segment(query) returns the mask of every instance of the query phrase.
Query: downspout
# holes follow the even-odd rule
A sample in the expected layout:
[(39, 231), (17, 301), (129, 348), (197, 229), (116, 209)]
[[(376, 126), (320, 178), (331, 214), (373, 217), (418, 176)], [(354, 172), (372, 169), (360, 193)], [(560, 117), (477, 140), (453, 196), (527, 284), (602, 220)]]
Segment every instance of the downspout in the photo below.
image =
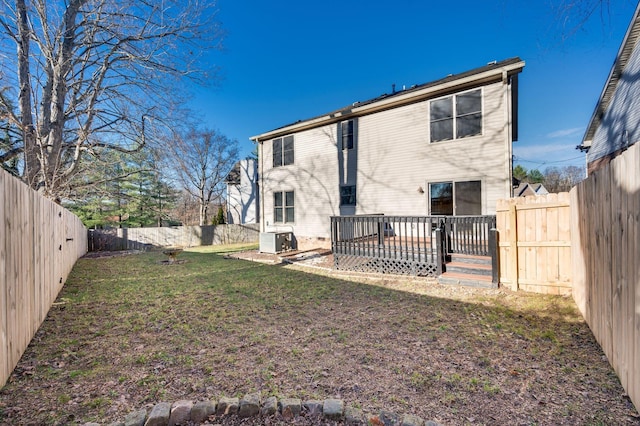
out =
[(508, 179), (506, 183), (506, 193), (510, 199), (513, 195), (513, 158), (512, 123), (513, 118), (512, 114), (511, 95), (510, 97), (511, 86), (508, 74), (506, 70), (503, 70), (502, 75), (502, 80), (504, 89), (503, 92), (503, 99), (505, 107), (505, 116), (507, 124), (505, 132), (506, 155), (505, 162), (507, 169), (507, 173)]
[(231, 216), (230, 212), (231, 212), (229, 199), (230, 199), (229, 183), (226, 183), (226, 198), (225, 202), (226, 212), (226, 222), (227, 224), (231, 223), (230, 216)]
[(258, 155), (260, 163), (258, 172), (259, 198), (259, 202), (260, 216), (259, 220), (260, 228), (260, 232), (265, 232), (266, 230), (264, 219), (265, 218), (264, 211), (264, 184), (263, 180), (264, 172), (264, 163), (263, 146), (263, 142), (258, 139), (254, 140), (259, 144), (258, 147)]

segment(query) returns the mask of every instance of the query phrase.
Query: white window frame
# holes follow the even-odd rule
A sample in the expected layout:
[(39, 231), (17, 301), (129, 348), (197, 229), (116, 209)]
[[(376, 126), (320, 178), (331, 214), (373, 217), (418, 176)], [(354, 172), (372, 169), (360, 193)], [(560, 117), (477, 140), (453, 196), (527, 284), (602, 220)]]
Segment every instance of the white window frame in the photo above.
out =
[[(472, 137), (482, 136), (484, 133), (484, 113), (485, 109), (484, 104), (484, 87), (479, 87), (447, 95), (432, 99), (429, 102), (429, 137), (430, 143), (435, 143), (460, 140)], [(459, 137), (457, 137), (458, 117), (462, 117), (477, 113), (478, 112), (469, 113), (462, 115), (458, 115), (457, 112), (456, 98), (467, 93), (478, 91), (480, 92), (480, 132), (476, 134)], [(442, 100), (447, 98), (451, 98), (452, 108), (452, 114), (451, 118), (452, 122), (452, 137), (447, 139), (433, 140), (432, 128), (431, 125), (434, 121), (431, 120), (431, 106), (434, 101)], [(443, 119), (436, 121), (442, 121)]]
[(480, 186), (480, 215), (483, 214), (485, 202), (485, 188), (484, 181), (479, 178), (477, 179), (453, 180), (448, 180), (428, 182), (427, 186), (428, 190), (427, 195), (428, 210), (430, 215), (439, 215), (443, 213), (434, 213), (432, 210), (432, 186), (440, 184), (451, 184), (452, 194), (451, 192), (452, 212), (452, 216), (456, 216), (460, 215), (458, 210), (459, 208), (458, 203), (459, 199), (456, 198), (457, 194), (457, 190), (456, 185), (465, 183), (478, 182)]
[[(286, 135), (272, 140), (272, 146), (273, 168), (286, 166), (294, 164), (295, 160), (295, 135)], [(289, 150), (285, 150), (285, 139), (291, 138), (291, 144), (292, 148)], [(280, 144), (280, 151), (279, 160), (277, 164), (276, 163), (277, 156), (276, 155), (276, 144)], [(286, 153), (290, 151), (291, 153), (291, 161), (288, 163), (284, 162), (287, 157)]]
[[(282, 224), (291, 223), (295, 223), (295, 190), (283, 190), (281, 191), (273, 191), (273, 222)], [(287, 209), (291, 209), (293, 213), (293, 220), (289, 221), (287, 219)], [(281, 206), (276, 205), (276, 194), (281, 194), (282, 202)], [(277, 208), (282, 210), (282, 221), (278, 221), (276, 212)], [(287, 204), (287, 193), (292, 193), (293, 203), (291, 204)]]

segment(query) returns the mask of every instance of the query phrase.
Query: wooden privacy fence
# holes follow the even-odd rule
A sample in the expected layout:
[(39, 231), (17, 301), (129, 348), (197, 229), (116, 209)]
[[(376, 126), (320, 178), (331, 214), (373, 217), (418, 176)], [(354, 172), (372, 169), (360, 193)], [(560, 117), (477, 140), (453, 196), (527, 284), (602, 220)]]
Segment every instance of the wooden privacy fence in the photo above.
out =
[(40, 195), (0, 168), (0, 387), (4, 385), (52, 305), (77, 259), (87, 252), (87, 232), (79, 219), (67, 210)]
[(636, 408), (640, 407), (640, 142), (594, 173), (567, 193), (530, 197), (499, 201), (497, 205), (497, 226), (499, 231), (500, 271), (500, 282), (507, 287), (542, 293), (571, 294), (586, 321)]
[(514, 290), (520, 289), (545, 294), (571, 294), (571, 242), (569, 193), (560, 193), (541, 196), (521, 197), (498, 201), (496, 209), (496, 223), (499, 235), (500, 284)]
[(101, 230), (89, 230), (89, 251), (125, 250), (144, 250), (154, 247), (170, 247), (174, 246), (185, 247), (220, 244), (245, 243), (253, 243), (259, 241), (259, 224), (230, 224), (226, 225), (164, 227), (142, 228), (117, 228)]
[(573, 237), (573, 296), (579, 308), (636, 408), (640, 409), (640, 144), (635, 144), (605, 167), (597, 171), (571, 190), (571, 226)]

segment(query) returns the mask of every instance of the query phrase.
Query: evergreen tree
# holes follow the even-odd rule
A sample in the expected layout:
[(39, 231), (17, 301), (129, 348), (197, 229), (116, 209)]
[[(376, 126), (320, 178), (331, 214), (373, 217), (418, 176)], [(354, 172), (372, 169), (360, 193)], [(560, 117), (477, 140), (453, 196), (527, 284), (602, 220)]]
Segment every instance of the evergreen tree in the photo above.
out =
[(136, 227), (161, 226), (164, 221), (172, 221), (169, 212), (174, 209), (177, 193), (163, 178), (156, 163), (154, 154), (149, 149), (133, 155), (123, 153), (103, 152), (93, 157), (89, 166), (81, 176), (82, 182), (74, 182), (75, 189), (70, 197), (73, 201), (67, 202), (67, 207), (79, 216), (87, 227)]
[(534, 169), (528, 172), (528, 181), (531, 183), (540, 183), (544, 182), (544, 175), (538, 169)]
[(527, 178), (527, 169), (520, 165), (518, 165), (514, 167), (513, 172), (513, 177), (519, 181), (522, 182), (526, 180)]
[(222, 206), (218, 207), (217, 215), (213, 218), (212, 223), (214, 225), (226, 224), (224, 210)]

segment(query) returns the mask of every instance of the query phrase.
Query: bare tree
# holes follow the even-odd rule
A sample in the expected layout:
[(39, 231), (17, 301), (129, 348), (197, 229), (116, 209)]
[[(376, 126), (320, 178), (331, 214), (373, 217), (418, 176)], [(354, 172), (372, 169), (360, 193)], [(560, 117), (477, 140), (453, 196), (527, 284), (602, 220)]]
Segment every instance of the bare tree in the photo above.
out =
[(574, 186), (584, 179), (586, 174), (584, 167), (572, 166), (566, 166), (562, 167), (549, 167), (545, 169), (544, 176), (544, 184), (546, 189), (551, 193), (565, 192), (570, 190)]
[(199, 223), (199, 205), (189, 192), (182, 190), (179, 195), (172, 213), (172, 217), (178, 220), (183, 225), (195, 225)]
[(177, 168), (178, 177), (184, 188), (197, 202), (199, 207), (199, 224), (204, 225), (208, 223), (208, 211), (212, 201), (221, 200), (225, 191), (224, 182), (226, 177), (238, 158), (238, 142), (214, 130), (209, 129), (201, 131), (193, 129), (182, 136), (176, 134), (176, 140), (170, 143), (169, 161)]
[(144, 144), (144, 117), (162, 116), (166, 122), (171, 103), (179, 100), (181, 91), (177, 84), (184, 76), (203, 82), (208, 79), (206, 71), (198, 67), (200, 53), (219, 47), (221, 33), (216, 21), (215, 0), (0, 0), (0, 57), (3, 61), (4, 85), (14, 90), (4, 90), (0, 99), (0, 109), (11, 126), (20, 132), (21, 148), (0, 154), (6, 162), (15, 156), (22, 156), (22, 177), (32, 187), (53, 198), (66, 196), (72, 176), (82, 171), (83, 157), (98, 150), (114, 150), (126, 153), (138, 151)]
[(555, 8), (559, 23), (562, 28), (562, 37), (563, 41), (574, 36), (577, 32), (583, 28), (586, 24), (594, 15), (598, 15), (603, 26), (606, 26), (608, 18), (610, 14), (611, 0), (561, 0), (553, 4)]

